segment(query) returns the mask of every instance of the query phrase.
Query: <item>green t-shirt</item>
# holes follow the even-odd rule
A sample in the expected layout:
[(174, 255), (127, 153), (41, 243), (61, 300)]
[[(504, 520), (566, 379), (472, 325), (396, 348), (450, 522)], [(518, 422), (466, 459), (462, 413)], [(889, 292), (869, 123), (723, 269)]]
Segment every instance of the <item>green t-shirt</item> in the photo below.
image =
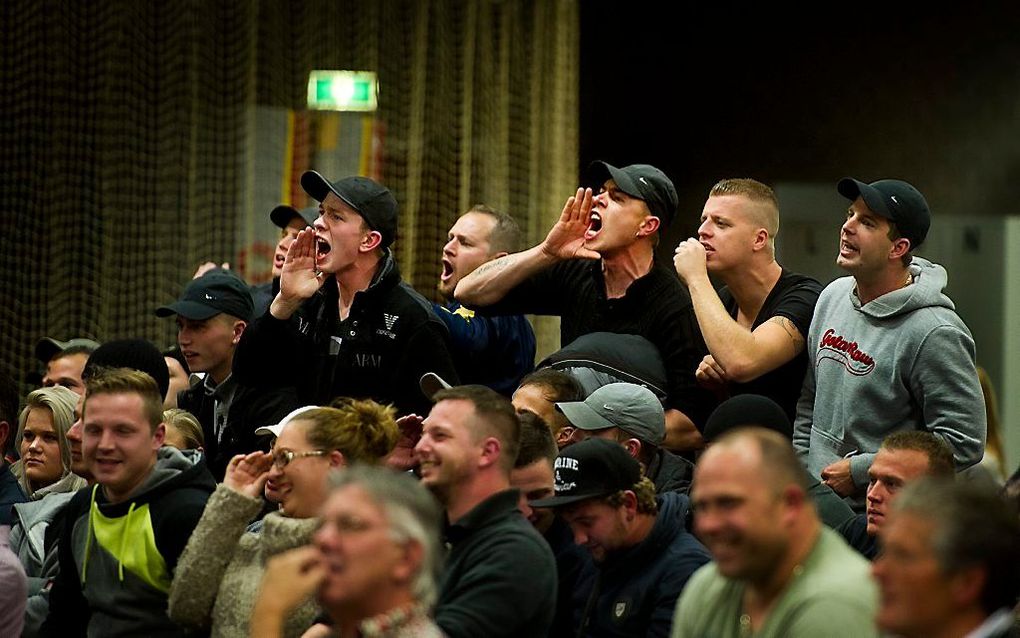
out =
[(704, 566), (693, 576), (679, 599), (673, 621), (672, 638), (812, 638), (823, 636), (838, 636), (850, 638), (879, 636), (874, 621), (877, 598), (875, 586), (870, 576), (870, 563), (854, 551), (834, 531), (823, 527), (818, 540), (802, 566), (802, 572), (793, 579), (776, 603), (758, 632), (752, 632), (750, 628), (742, 629), (741, 621), (744, 584), (721, 576), (714, 562)]

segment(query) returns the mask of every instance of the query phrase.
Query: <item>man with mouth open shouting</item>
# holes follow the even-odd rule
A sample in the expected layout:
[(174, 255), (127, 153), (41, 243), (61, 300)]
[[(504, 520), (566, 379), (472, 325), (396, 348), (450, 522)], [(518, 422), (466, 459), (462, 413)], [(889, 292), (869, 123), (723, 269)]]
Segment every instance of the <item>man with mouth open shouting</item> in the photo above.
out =
[[(812, 278), (785, 270), (775, 259), (775, 237), (779, 228), (778, 201), (771, 187), (751, 179), (725, 179), (713, 186), (703, 210), (697, 237), (681, 242), (675, 251), (674, 266), (690, 292), (698, 322), (710, 353), (700, 364), (695, 376), (703, 386), (733, 395), (748, 393), (769, 397), (782, 407), (792, 423), (807, 363), (804, 345), (814, 307), (822, 286)], [(708, 273), (716, 275), (726, 286), (716, 294)]]
[(429, 370), (454, 383), (458, 379), (447, 345), (448, 332), (425, 299), (402, 281), (390, 248), (397, 232), (397, 203), (390, 191), (367, 177), (347, 177), (331, 183), (314, 170), (302, 174), (302, 187), (321, 204), (313, 228), (302, 230), (290, 246), (281, 273), (280, 290), (267, 311), (244, 332), (235, 356), (234, 371), (249, 385), (266, 388), (298, 384), (304, 403), (325, 405), (338, 396), (365, 398), (395, 405), (399, 414), (427, 414), (430, 404), (420, 390), (419, 379)]
[(654, 166), (639, 164), (619, 168), (597, 161), (586, 170), (585, 181), (600, 190), (594, 195), (591, 188), (582, 188), (567, 200), (559, 220), (542, 243), (526, 251), (510, 254), (480, 266), (457, 285), (455, 298), (471, 307), (484, 307), (487, 314), (531, 313), (561, 316), (561, 343), (565, 345), (586, 334), (601, 331), (641, 335), (653, 343), (662, 355), (667, 371), (668, 382), (666, 406), (667, 437), (663, 446), (675, 450), (695, 450), (703, 444), (698, 430), (715, 404), (711, 396), (697, 385), (693, 374), (707, 351), (697, 324), (689, 295), (674, 274), (653, 259), (660, 231), (674, 218), (678, 198), (671, 180)]
[(841, 229), (837, 264), (852, 275), (832, 282), (820, 293), (807, 340), (809, 363), (794, 425), (793, 444), (811, 472), (843, 497), (860, 497), (869, 482), (868, 471), (883, 439), (891, 433), (904, 430), (930, 431), (944, 440), (952, 450), (958, 471), (977, 463), (983, 455), (986, 435), (985, 407), (975, 365), (975, 343), (968, 328), (956, 314), (951, 300), (943, 293), (948, 277), (944, 268), (912, 254), (926, 238), (931, 220), (928, 204), (918, 190), (904, 181), (887, 179), (868, 184), (845, 177), (836, 189), (851, 202)]

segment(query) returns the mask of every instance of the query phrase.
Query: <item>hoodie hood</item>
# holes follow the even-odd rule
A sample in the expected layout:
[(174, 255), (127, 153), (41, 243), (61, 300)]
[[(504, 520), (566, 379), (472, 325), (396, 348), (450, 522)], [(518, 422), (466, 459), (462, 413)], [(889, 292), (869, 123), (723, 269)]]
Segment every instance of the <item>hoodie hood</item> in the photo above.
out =
[(948, 281), (947, 271), (941, 266), (919, 257), (914, 257), (908, 269), (912, 280), (912, 284), (885, 294), (863, 305), (853, 289), (850, 294), (852, 303), (855, 309), (870, 317), (881, 319), (889, 318), (923, 308), (940, 307), (955, 311), (955, 306), (949, 297), (943, 293)]

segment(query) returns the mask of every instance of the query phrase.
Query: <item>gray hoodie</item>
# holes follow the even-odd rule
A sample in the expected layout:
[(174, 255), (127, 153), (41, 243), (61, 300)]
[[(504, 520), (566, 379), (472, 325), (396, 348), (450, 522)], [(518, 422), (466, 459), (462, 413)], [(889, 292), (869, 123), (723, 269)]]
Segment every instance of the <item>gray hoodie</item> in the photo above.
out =
[(868, 484), (867, 472), (883, 439), (896, 431), (916, 429), (938, 434), (952, 449), (959, 471), (976, 463), (982, 458), (986, 433), (985, 408), (975, 365), (975, 344), (970, 332), (956, 313), (952, 301), (942, 292), (947, 282), (946, 269), (915, 256), (909, 268), (913, 283), (862, 305), (856, 294), (854, 277), (839, 278), (824, 289), (816, 305), (806, 347), (810, 359), (795, 419), (793, 442), (813, 476), (818, 476), (824, 467), (842, 458), (850, 457), (853, 482), (860, 488)]

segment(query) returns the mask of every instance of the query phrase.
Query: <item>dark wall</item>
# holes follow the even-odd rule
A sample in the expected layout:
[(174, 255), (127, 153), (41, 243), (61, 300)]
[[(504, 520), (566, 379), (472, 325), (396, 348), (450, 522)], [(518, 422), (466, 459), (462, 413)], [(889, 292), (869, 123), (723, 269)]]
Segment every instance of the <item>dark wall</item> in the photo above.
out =
[(667, 241), (691, 232), (710, 185), (723, 177), (750, 176), (771, 183), (786, 181), (833, 183), (847, 173), (867, 180), (898, 176), (916, 184), (928, 197), (935, 214), (999, 214), (1020, 212), (1014, 203), (1020, 169), (1020, 10), (959, 3), (955, 8), (933, 10), (932, 5), (894, 6), (843, 3), (841, 13), (784, 9), (724, 10), (685, 4), (625, 3), (590, 0), (582, 3), (580, 166), (600, 157), (617, 163), (648, 162), (660, 166), (675, 180), (681, 200), (680, 216)]

